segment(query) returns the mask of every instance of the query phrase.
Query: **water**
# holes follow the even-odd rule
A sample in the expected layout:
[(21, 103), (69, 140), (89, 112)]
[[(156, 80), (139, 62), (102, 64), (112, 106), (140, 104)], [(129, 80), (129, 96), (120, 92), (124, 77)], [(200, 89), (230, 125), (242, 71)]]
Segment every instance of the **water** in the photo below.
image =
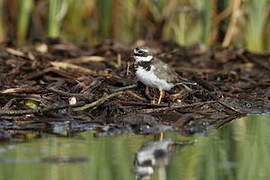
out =
[[(67, 138), (51, 136), (47, 136), (39, 139), (29, 140), (29, 142), (20, 142), (19, 138), (17, 142), (1, 142), (0, 149), (0, 179), (19, 180), (27, 180), (31, 179), (48, 180), (58, 179), (73, 180), (87, 179), (100, 180), (124, 180), (135, 179), (135, 172), (134, 161), (136, 152), (145, 150), (141, 147), (148, 142), (159, 140), (152, 136), (144, 136), (126, 135), (114, 137), (105, 137), (93, 138), (91, 132), (87, 132), (78, 135), (73, 138)], [(270, 116), (252, 116), (235, 121), (219, 130), (210, 130), (207, 136), (181, 137), (175, 133), (166, 133), (166, 137), (171, 142), (188, 142), (197, 141), (193, 144), (180, 147), (174, 152), (168, 153), (162, 161), (150, 161), (159, 164), (159, 167), (154, 168), (154, 173), (150, 178), (156, 180), (166, 179), (205, 180), (244, 180), (266, 180), (270, 179), (270, 172), (269, 168), (270, 160), (270, 135), (269, 131), (270, 125)], [(159, 155), (165, 155), (160, 152)]]

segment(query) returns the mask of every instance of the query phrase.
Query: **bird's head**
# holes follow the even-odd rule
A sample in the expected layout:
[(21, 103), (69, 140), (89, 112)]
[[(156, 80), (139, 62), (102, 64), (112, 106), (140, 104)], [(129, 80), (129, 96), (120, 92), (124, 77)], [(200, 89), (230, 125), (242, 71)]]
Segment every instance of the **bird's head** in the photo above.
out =
[(147, 62), (151, 61), (153, 57), (151, 53), (149, 48), (145, 47), (138, 47), (134, 49), (133, 52), (133, 56), (136, 62)]

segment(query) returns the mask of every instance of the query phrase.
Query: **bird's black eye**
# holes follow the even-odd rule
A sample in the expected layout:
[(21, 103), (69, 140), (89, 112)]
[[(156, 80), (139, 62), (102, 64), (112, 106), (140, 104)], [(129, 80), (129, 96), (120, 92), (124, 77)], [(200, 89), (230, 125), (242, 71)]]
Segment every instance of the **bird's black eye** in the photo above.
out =
[(133, 53), (134, 53), (135, 56), (139, 56), (143, 57), (147, 56), (147, 52), (143, 49), (136, 47), (138, 48), (135, 48)]

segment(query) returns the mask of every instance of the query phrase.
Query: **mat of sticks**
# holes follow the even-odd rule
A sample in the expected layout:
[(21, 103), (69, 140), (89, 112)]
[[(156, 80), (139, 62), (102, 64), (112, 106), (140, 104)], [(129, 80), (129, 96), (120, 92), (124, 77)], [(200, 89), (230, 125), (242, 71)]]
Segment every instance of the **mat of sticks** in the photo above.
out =
[(128, 133), (145, 134), (154, 134), (167, 130), (175, 131), (183, 135), (191, 135), (203, 132), (210, 128), (218, 128), (233, 120), (251, 114), (270, 113), (270, 54), (257, 54), (249, 52), (243, 49), (214, 47), (208, 50), (203, 50), (196, 46), (188, 47), (182, 47), (174, 43), (161, 41), (139, 43), (152, 49), (158, 57), (173, 67), (183, 77), (197, 83), (197, 85), (191, 85), (188, 89), (178, 86), (166, 92), (161, 104), (154, 104), (152, 100), (158, 97), (159, 91), (151, 88), (147, 88), (139, 82), (134, 74), (132, 50), (138, 43), (128, 45), (112, 41), (106, 41), (93, 47), (83, 46), (79, 47), (67, 42), (49, 40), (20, 48), (4, 45), (0, 49), (0, 139), (8, 139), (18, 136), (24, 136), (31, 131), (37, 134), (48, 133), (63, 136), (72, 136), (79, 132), (92, 130), (96, 136), (104, 136)]

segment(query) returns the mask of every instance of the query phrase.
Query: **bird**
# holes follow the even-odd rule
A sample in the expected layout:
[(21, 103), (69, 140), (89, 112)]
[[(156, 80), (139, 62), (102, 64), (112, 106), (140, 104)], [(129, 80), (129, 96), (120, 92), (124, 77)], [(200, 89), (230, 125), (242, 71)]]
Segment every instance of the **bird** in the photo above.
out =
[(176, 142), (170, 139), (165, 139), (162, 141), (152, 141), (144, 143), (140, 149), (136, 152), (134, 161), (136, 177), (137, 180), (143, 180), (150, 179), (150, 178), (156, 170), (161, 172), (165, 172), (166, 167), (169, 163), (171, 159), (171, 158), (177, 150), (181, 148), (180, 143), (178, 146), (178, 142)]
[(136, 178), (138, 180), (143, 180), (150, 179), (156, 170), (157, 171), (161, 174), (161, 173), (166, 174), (166, 166), (170, 164), (170, 162), (177, 151), (178, 151), (185, 146), (194, 144), (197, 141), (189, 141), (183, 142), (179, 141), (175, 141), (169, 138), (167, 138), (162, 141), (152, 141), (144, 143), (136, 153), (135, 156), (134, 162)]
[(194, 83), (190, 83), (185, 79), (179, 76), (173, 68), (154, 55), (151, 51), (151, 49), (147, 47), (137, 47), (133, 49), (133, 57), (135, 61), (134, 64), (135, 74), (139, 81), (143, 83), (145, 85), (159, 90), (159, 96), (157, 104), (160, 104), (162, 99), (164, 95), (164, 91), (168, 91), (170, 90), (177, 85), (181, 84), (182, 85), (187, 88), (189, 88), (184, 85), (187, 84), (196, 84)]

